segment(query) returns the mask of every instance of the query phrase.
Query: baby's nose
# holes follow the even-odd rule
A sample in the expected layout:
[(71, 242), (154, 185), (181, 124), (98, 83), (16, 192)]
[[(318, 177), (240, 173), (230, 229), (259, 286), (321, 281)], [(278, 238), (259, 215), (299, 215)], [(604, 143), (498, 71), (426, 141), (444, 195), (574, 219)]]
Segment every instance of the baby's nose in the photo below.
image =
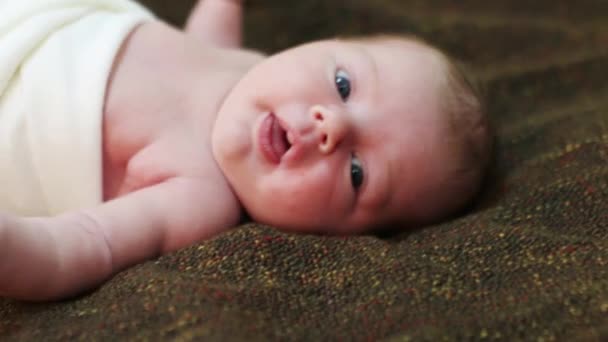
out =
[(342, 141), (345, 137), (348, 131), (348, 122), (344, 116), (324, 106), (316, 105), (311, 108), (310, 112), (317, 132), (318, 132), (318, 146), (320, 151), (324, 154), (332, 153)]

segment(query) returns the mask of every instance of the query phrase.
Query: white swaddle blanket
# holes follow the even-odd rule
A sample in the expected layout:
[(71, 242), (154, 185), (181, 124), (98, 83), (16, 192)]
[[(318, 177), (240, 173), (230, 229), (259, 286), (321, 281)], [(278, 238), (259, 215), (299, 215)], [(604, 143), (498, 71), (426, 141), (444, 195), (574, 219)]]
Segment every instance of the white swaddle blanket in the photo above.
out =
[(99, 204), (102, 199), (102, 114), (107, 81), (115, 58), (123, 42), (136, 25), (152, 18), (152, 14), (136, 3), (126, 0), (0, 0), (0, 211), (28, 216), (57, 214), (68, 210)]

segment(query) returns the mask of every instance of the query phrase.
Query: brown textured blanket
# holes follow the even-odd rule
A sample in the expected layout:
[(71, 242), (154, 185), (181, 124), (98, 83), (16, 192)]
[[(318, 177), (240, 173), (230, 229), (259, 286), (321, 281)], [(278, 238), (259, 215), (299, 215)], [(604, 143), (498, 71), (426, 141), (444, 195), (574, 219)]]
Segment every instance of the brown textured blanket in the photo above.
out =
[[(250, 223), (212, 240), (124, 271), (89, 295), (61, 303), (27, 304), (0, 299), (0, 340), (137, 340), (156, 339), (197, 340), (441, 340), (513, 339), (536, 340), (607, 340), (608, 332), (608, 1), (598, 0), (481, 1), (422, 0), (326, 1), (247, 0), (246, 39), (248, 45), (270, 52), (314, 38), (385, 31), (418, 33), (473, 66), (473, 71), (486, 81), (490, 112), (498, 132), (498, 149), (494, 171), (479, 202), (465, 215), (442, 224), (386, 236), (338, 238), (284, 234), (268, 227)], [(148, 1), (143, 2), (173, 24), (181, 24), (193, 1)]]

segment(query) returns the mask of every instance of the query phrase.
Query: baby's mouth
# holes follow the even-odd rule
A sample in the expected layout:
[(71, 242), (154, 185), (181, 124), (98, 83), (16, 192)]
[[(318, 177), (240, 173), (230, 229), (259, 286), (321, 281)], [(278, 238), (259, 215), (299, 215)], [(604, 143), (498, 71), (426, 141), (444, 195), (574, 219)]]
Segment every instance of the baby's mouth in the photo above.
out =
[(260, 131), (260, 146), (265, 157), (272, 163), (278, 164), (287, 151), (291, 148), (292, 145), (288, 137), (288, 133), (286, 129), (282, 127), (280, 122), (273, 113), (269, 113), (262, 123)]

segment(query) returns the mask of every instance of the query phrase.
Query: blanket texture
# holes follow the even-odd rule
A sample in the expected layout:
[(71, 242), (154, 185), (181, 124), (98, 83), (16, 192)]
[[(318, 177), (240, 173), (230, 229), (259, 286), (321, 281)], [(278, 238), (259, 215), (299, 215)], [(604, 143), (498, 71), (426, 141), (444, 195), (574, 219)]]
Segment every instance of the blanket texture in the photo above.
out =
[[(246, 0), (246, 43), (269, 53), (307, 40), (331, 36), (378, 32), (411, 32), (419, 34), (472, 66), (472, 70), (486, 83), (489, 108), (498, 136), (495, 166), (481, 197), (471, 209), (459, 217), (437, 225), (390, 234), (342, 238), (285, 234), (264, 225), (246, 224), (216, 238), (126, 270), (90, 294), (60, 303), (30, 304), (0, 299), (0, 340), (209, 340), (433, 340), (608, 340), (608, 80), (608, 2), (597, 0), (482, 1), (420, 0), (305, 0), (297, 2), (278, 0)], [(180, 26), (193, 2), (141, 1), (169, 22)]]

